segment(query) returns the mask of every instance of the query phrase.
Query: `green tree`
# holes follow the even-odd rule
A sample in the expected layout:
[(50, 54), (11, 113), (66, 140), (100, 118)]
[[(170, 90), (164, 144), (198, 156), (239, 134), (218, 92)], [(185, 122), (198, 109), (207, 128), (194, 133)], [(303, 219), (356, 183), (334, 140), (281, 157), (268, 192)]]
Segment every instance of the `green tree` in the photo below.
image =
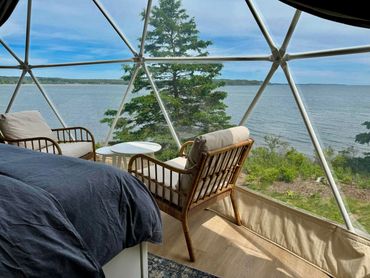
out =
[[(222, 68), (221, 64), (163, 64), (151, 64), (149, 68), (155, 81), (161, 97), (163, 100), (174, 127), (182, 139), (186, 139), (198, 134), (204, 133), (229, 126), (230, 117), (225, 113), (226, 106), (223, 101), (228, 93), (218, 89), (225, 83), (213, 79), (219, 75)], [(145, 47), (145, 53), (155, 57), (174, 56), (208, 56), (207, 48), (212, 42), (200, 39), (194, 18), (189, 16), (181, 6), (181, 0), (160, 0), (158, 6), (153, 6)], [(172, 155), (176, 149), (174, 142), (170, 135), (168, 127), (144, 71), (140, 70), (134, 84), (133, 93), (137, 95), (125, 106), (124, 112), (119, 119), (114, 135), (116, 140), (153, 140), (162, 144), (164, 151), (161, 158), (166, 159)], [(104, 113), (106, 117), (101, 121), (110, 124), (117, 112), (116, 110), (109, 110)], [(133, 67), (125, 66), (123, 80), (129, 80), (133, 71)], [(143, 95), (143, 90), (151, 92)], [(145, 15), (143, 11), (142, 15), (143, 19)]]
[[(356, 134), (355, 141), (361, 144), (370, 144), (370, 131), (368, 132), (361, 133), (357, 135)], [(368, 129), (370, 130), (370, 121), (365, 121), (365, 122), (361, 124), (363, 125)], [(367, 156), (370, 156), (370, 152), (368, 152), (364, 154)]]

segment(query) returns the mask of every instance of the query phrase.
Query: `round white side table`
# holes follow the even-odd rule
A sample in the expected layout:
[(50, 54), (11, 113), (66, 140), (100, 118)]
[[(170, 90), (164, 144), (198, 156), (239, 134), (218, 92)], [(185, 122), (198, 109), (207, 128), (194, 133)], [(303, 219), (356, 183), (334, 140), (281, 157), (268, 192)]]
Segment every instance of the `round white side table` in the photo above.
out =
[(111, 151), (111, 146), (107, 146), (103, 147), (96, 149), (96, 154), (100, 155), (102, 158), (102, 162), (105, 163), (106, 163), (106, 158), (108, 157), (112, 158), (112, 165), (117, 166), (115, 167), (120, 167), (120, 159), (121, 158), (117, 157), (117, 154)]
[(126, 157), (128, 157), (132, 156), (136, 154), (147, 154), (152, 155), (156, 152), (160, 150), (162, 148), (160, 144), (152, 142), (139, 141), (136, 141), (132, 142), (127, 142), (121, 143), (114, 145), (110, 148), (111, 151), (117, 155), (119, 155), (123, 158), (124, 168), (127, 169), (127, 164)]

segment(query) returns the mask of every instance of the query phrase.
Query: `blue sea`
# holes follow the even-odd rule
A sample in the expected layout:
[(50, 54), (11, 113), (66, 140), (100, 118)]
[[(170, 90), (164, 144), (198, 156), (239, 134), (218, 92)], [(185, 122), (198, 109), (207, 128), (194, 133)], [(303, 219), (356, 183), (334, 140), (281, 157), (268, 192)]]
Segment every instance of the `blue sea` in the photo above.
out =
[[(337, 151), (353, 146), (358, 153), (370, 152), (370, 146), (355, 143), (356, 134), (366, 131), (365, 127), (360, 124), (366, 121), (370, 121), (370, 86), (334, 85), (300, 85), (299, 88), (315, 130), (323, 147), (331, 147)], [(264, 136), (269, 135), (278, 136), (300, 151), (309, 155), (313, 155), (313, 148), (306, 129), (291, 92), (287, 85), (269, 85), (265, 91), (246, 124), (250, 129), (257, 145), (264, 145)], [(103, 141), (108, 131), (107, 125), (99, 122), (108, 108), (117, 109), (126, 85), (88, 85), (78, 84), (76, 85), (44, 85), (45, 89), (68, 125), (73, 126), (84, 126), (93, 131), (97, 141)], [(231, 116), (233, 124), (238, 124), (249, 104), (258, 90), (258, 86), (226, 86), (222, 89), (228, 93), (225, 103), (228, 107), (226, 112)], [(12, 111), (16, 111), (36, 109), (40, 111), (49, 122), (50, 126), (60, 126), (59, 122), (50, 110), (42, 96), (34, 85), (23, 85), (14, 104)], [(0, 85), (0, 110), (4, 111), (14, 89), (15, 85)]]

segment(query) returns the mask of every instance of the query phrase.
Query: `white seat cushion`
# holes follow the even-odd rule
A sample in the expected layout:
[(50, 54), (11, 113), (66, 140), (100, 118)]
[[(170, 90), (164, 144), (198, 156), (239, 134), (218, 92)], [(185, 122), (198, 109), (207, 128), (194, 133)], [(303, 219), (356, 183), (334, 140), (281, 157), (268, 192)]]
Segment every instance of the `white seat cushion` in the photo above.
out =
[[(62, 155), (74, 157), (78, 158), (81, 157), (86, 154), (93, 151), (92, 143), (90, 142), (73, 142), (71, 143), (62, 143), (58, 144), (61, 149), (62, 153)], [(51, 145), (40, 150), (43, 152), (46, 152), (53, 153), (53, 148)]]
[(171, 160), (166, 161), (165, 163), (171, 166), (182, 169), (185, 169), (185, 167), (187, 160), (185, 157), (178, 157), (176, 158), (175, 158)]
[[(52, 131), (42, 116), (38, 111), (24, 111), (20, 112), (0, 114), (0, 129), (4, 137), (10, 139), (23, 139), (35, 137), (46, 137), (57, 141), (57, 137)], [(41, 148), (45, 146), (45, 142), (41, 142), (39, 146), (34, 146), (37, 148)], [(33, 143), (37, 144), (36, 142)]]
[[(156, 185), (154, 181), (149, 182), (148, 179), (145, 179), (145, 183), (148, 187), (148, 188), (155, 196), (164, 197), (165, 200), (171, 201), (171, 196), (169, 188), (172, 184), (173, 189), (178, 190), (178, 186), (179, 176), (176, 172), (172, 172), (172, 183), (171, 182), (171, 171), (165, 168), (163, 176), (163, 167), (158, 165), (154, 166), (155, 165), (143, 169), (143, 174), (148, 177), (150, 173), (150, 178), (156, 180), (160, 183), (163, 183), (165, 187), (159, 186), (158, 185), (156, 193)], [(171, 160), (164, 162), (169, 165), (177, 168), (184, 169), (186, 164), (187, 159), (184, 157), (178, 157)], [(178, 194), (174, 192), (172, 195), (172, 202), (177, 205), (179, 205), (179, 198)]]

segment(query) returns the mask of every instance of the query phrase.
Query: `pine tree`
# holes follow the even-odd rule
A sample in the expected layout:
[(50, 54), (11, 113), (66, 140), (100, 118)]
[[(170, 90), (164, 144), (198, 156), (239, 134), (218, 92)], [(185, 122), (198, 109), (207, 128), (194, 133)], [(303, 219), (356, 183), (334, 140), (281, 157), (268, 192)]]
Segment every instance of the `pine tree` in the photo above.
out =
[[(149, 68), (155, 81), (161, 97), (175, 129), (182, 140), (187, 139), (193, 136), (229, 126), (230, 117), (225, 113), (226, 106), (223, 101), (226, 97), (227, 93), (218, 89), (225, 84), (214, 79), (219, 76), (222, 68), (222, 64), (163, 64), (150, 64)], [(181, 6), (181, 0), (160, 0), (158, 6), (153, 7), (150, 22), (150, 27), (146, 37), (145, 53), (153, 57), (176, 56), (208, 56), (207, 48), (212, 42), (200, 39), (194, 18), (191, 18)], [(167, 159), (176, 148), (163, 115), (145, 74), (142, 69), (135, 80), (133, 93), (137, 94), (125, 107), (124, 112), (116, 127), (115, 139), (122, 140), (151, 140), (161, 143), (165, 151), (160, 158)], [(113, 109), (105, 112), (106, 117), (103, 122), (111, 123), (117, 112)], [(129, 80), (134, 68), (126, 65), (124, 79)], [(151, 92), (143, 95), (143, 90)]]

